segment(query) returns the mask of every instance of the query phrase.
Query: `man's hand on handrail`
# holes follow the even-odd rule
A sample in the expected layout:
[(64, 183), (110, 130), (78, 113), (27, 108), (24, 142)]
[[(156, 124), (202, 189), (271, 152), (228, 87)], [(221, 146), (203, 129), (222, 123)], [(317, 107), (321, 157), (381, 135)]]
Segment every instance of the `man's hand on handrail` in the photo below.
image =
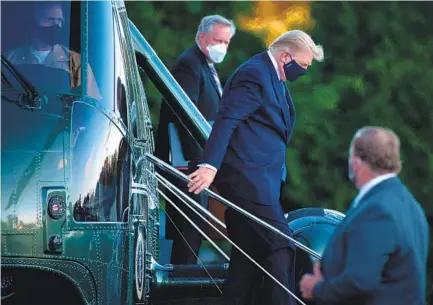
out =
[(208, 167), (201, 166), (201, 167), (192, 173), (187, 177), (191, 179), (191, 182), (188, 183), (189, 192), (194, 192), (195, 194), (199, 194), (203, 189), (207, 188), (211, 185), (215, 178), (217, 172), (214, 170)]

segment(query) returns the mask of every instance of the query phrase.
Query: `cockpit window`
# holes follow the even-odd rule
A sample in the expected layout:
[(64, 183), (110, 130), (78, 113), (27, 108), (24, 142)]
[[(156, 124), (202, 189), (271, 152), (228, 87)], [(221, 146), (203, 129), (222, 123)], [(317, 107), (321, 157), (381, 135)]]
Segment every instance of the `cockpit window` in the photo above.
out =
[[(10, 34), (1, 36), (1, 53), (26, 80), (34, 86), (37, 91), (74, 95), (79, 99), (88, 98), (103, 107), (112, 110), (114, 103), (114, 51), (112, 9), (111, 1), (7, 1), (2, 3), (2, 29), (10, 29)], [(5, 79), (2, 76), (2, 84)]]
[[(107, 109), (114, 110), (115, 96), (115, 85), (114, 62), (115, 58), (114, 35), (113, 10), (111, 1), (80, 1), (82, 11), (81, 15), (83, 19), (88, 18), (88, 22), (81, 23), (89, 25), (82, 33), (82, 45), (84, 40), (84, 36), (87, 46), (83, 45), (81, 50), (87, 50), (89, 68), (91, 68), (95, 76), (99, 90), (103, 97), (103, 106)], [(88, 80), (88, 95), (91, 95), (92, 89), (91, 81)], [(83, 75), (87, 74), (83, 70)], [(84, 31), (86, 35), (83, 35)], [(89, 70), (87, 75), (89, 75)]]
[(2, 35), (2, 43), (1, 48), (2, 56), (8, 60), (13, 66), (20, 73), (40, 90), (67, 93), (75, 89), (81, 85), (81, 77), (79, 69), (81, 65), (79, 35), (73, 31), (71, 23), (80, 22), (79, 11), (73, 10), (70, 2), (42, 2), (38, 1), (24, 2), (14, 2), (2, 3), (2, 27), (12, 29), (13, 35)]

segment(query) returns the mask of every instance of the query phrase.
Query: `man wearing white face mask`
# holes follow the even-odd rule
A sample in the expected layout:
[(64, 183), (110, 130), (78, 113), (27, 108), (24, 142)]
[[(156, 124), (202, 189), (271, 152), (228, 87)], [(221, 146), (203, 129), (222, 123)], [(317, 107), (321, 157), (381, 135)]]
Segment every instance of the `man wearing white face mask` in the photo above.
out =
[[(227, 52), (230, 41), (236, 30), (235, 25), (227, 19), (218, 15), (211, 15), (203, 18), (198, 28), (195, 40), (195, 45), (183, 52), (177, 59), (171, 72), (179, 84), (207, 121), (211, 122), (215, 120), (218, 111), (223, 89), (214, 65), (222, 62)], [(184, 157), (188, 162), (189, 172), (194, 171), (197, 167), (197, 163), (200, 159), (202, 150), (195, 141), (179, 122), (165, 101), (161, 106), (160, 121), (157, 134), (155, 155), (165, 161), (169, 163), (169, 143), (168, 126), (170, 122), (175, 122), (178, 128)], [(186, 242), (168, 220), (166, 239), (173, 239), (173, 248), (171, 258), (171, 264), (191, 264), (196, 263), (202, 236), (169, 205), (166, 212), (180, 230)], [(207, 208), (207, 197), (200, 195), (193, 198)], [(202, 226), (201, 219), (187, 209), (183, 211)], [(172, 181), (185, 191), (186, 187), (183, 182)], [(181, 202), (178, 207), (184, 207)], [(176, 202), (176, 198), (171, 198)]]

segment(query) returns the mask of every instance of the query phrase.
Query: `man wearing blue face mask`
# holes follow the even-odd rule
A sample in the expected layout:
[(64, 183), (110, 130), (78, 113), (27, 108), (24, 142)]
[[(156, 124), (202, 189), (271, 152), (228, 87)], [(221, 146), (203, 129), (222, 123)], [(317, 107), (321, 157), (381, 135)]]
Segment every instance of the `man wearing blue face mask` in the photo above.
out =
[[(182, 53), (177, 59), (171, 72), (176, 80), (207, 121), (215, 121), (222, 94), (222, 85), (214, 65), (222, 62), (226, 54), (228, 47), (236, 29), (234, 24), (224, 17), (217, 15), (203, 17), (198, 28), (194, 45)], [(172, 206), (168, 205), (166, 213), (179, 229), (180, 234), (169, 220), (167, 223), (167, 233), (166, 238), (174, 240), (171, 256), (171, 264), (192, 264), (197, 263), (197, 258), (202, 238), (199, 232), (185, 220)], [(169, 123), (175, 122), (178, 130), (184, 158), (188, 161), (188, 174), (197, 168), (197, 162), (201, 157), (202, 150), (178, 120), (168, 105), (163, 101), (160, 112), (160, 120), (157, 134), (155, 155), (165, 161), (169, 162)], [(203, 228), (203, 224), (200, 218), (186, 208), (184, 212)], [(207, 208), (207, 197), (201, 195), (193, 198)], [(182, 189), (187, 189), (184, 182), (172, 181)], [(180, 203), (178, 207), (183, 208), (184, 204)], [(175, 152), (171, 152), (173, 161), (173, 156)], [(176, 198), (171, 198), (176, 202)]]
[[(286, 148), (293, 131), (296, 117), (294, 104), (284, 81), (293, 81), (305, 73), (314, 60), (321, 61), (323, 57), (323, 48), (315, 44), (309, 35), (299, 30), (294, 30), (285, 33), (276, 39), (267, 50), (249, 59), (236, 70), (226, 83), (217, 117), (203, 153), (203, 160), (198, 170), (188, 176), (193, 180), (188, 185), (190, 192), (199, 193), (205, 188), (209, 187), (215, 178), (215, 185), (221, 195), (237, 205), (290, 236), (289, 231), (280, 202), (281, 182), (286, 179), (285, 161), (286, 157)], [(287, 240), (231, 209), (226, 209), (225, 218), (229, 237), (286, 287), (294, 292), (294, 245)], [(294, 304), (290, 295), (270, 278), (257, 271), (247, 258), (235, 249), (232, 249), (228, 276), (224, 296), (224, 304), (251, 304), (250, 296), (255, 292), (259, 298), (258, 304)]]

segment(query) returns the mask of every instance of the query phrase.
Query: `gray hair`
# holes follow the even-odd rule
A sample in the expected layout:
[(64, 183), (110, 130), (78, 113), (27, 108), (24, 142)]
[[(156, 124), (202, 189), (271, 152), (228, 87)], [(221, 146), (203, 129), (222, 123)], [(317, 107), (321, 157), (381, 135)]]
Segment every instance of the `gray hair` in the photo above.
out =
[(287, 51), (285, 50), (296, 51), (309, 50), (313, 53), (314, 59), (320, 62), (324, 59), (324, 54), (322, 45), (316, 45), (310, 36), (304, 32), (300, 30), (292, 30), (283, 34), (274, 40), (268, 48), (272, 51)]
[(199, 41), (199, 37), (200, 33), (207, 33), (211, 32), (214, 24), (219, 24), (229, 26), (231, 31), (231, 38), (235, 35), (236, 29), (236, 28), (233, 22), (219, 15), (209, 15), (211, 16), (207, 16), (202, 19), (197, 31), (195, 39), (197, 45)]

